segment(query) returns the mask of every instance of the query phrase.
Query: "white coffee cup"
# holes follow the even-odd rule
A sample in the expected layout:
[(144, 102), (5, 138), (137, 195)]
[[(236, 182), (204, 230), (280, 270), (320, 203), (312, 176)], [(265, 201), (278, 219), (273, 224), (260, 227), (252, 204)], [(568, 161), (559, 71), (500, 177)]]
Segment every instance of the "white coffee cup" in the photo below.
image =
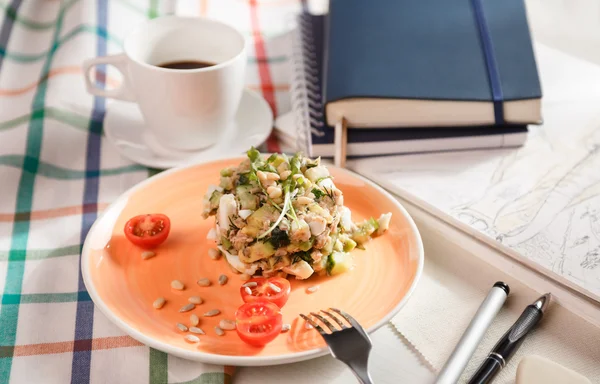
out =
[[(161, 145), (172, 150), (196, 150), (208, 147), (216, 143), (223, 132), (232, 123), (240, 102), (244, 87), (246, 60), (246, 38), (234, 28), (216, 20), (194, 17), (165, 16), (145, 22), (125, 38), (124, 53), (87, 60), (83, 65), (88, 92), (100, 96), (135, 102), (139, 105), (146, 126)], [(98, 64), (114, 65), (122, 74), (124, 79), (118, 89), (105, 90), (95, 87), (90, 78), (91, 69)], [(195, 61), (215, 63), (211, 66), (194, 69), (170, 69), (159, 67), (164, 64), (182, 61)]]

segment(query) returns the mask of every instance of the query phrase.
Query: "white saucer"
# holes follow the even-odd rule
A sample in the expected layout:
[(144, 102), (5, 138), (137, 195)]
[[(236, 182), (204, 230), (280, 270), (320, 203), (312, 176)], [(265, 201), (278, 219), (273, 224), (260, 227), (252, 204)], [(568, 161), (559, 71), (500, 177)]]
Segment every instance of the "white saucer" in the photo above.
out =
[(178, 151), (175, 157), (171, 150), (161, 149), (157, 141), (145, 128), (145, 124), (137, 104), (129, 102), (113, 101), (108, 106), (104, 124), (104, 129), (107, 139), (111, 141), (122, 155), (135, 162), (150, 167), (164, 169), (235, 156), (243, 153), (251, 147), (260, 145), (267, 139), (272, 130), (273, 122), (273, 114), (267, 102), (258, 94), (245, 89), (234, 122), (226, 131), (218, 143), (208, 148), (196, 151)]

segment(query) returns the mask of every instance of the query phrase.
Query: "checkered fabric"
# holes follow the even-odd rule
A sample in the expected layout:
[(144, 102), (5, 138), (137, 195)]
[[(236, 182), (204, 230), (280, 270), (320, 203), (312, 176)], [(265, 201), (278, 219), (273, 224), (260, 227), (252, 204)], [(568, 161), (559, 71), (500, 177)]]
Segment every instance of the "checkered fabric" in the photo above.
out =
[[(0, 383), (231, 383), (234, 368), (195, 363), (176, 358), (142, 345), (121, 332), (95, 308), (84, 286), (80, 271), (80, 251), (88, 230), (100, 212), (126, 190), (158, 171), (135, 164), (124, 158), (103, 136), (103, 123), (107, 100), (86, 94), (81, 67), (83, 59), (121, 52), (123, 39), (138, 22), (164, 14), (201, 15), (222, 20), (238, 28), (254, 42), (248, 56), (247, 87), (261, 91), (276, 115), (289, 111), (289, 32), (293, 17), (301, 8), (300, 0), (30, 0), (0, 0), (0, 290), (2, 294), (0, 312)], [(119, 83), (117, 71), (100, 67), (93, 76), (99, 85), (110, 87)], [(277, 150), (277, 143), (270, 139), (268, 150)]]

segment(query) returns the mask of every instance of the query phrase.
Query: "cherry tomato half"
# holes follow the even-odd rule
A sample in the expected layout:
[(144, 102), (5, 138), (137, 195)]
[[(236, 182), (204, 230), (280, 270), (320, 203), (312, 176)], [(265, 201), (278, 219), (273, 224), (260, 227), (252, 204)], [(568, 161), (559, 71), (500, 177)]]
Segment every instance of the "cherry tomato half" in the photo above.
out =
[(134, 244), (145, 249), (152, 249), (163, 243), (168, 237), (170, 229), (170, 220), (165, 214), (146, 214), (136, 216), (127, 221), (124, 230), (126, 238)]
[(282, 315), (279, 307), (272, 303), (265, 300), (260, 300), (249, 303), (246, 303), (239, 307), (235, 314), (236, 320), (236, 329), (239, 336), (243, 341), (251, 345), (259, 347), (263, 346), (275, 339), (280, 334), (282, 327)]
[[(244, 302), (247, 303), (265, 299), (281, 308), (285, 305), (289, 297), (291, 289), (290, 284), (288, 280), (280, 277), (273, 277), (269, 278), (260, 277), (256, 278), (252, 278), (240, 288), (240, 293)], [(254, 287), (247, 287), (252, 293), (247, 292), (245, 285), (250, 282), (254, 282), (258, 284)]]

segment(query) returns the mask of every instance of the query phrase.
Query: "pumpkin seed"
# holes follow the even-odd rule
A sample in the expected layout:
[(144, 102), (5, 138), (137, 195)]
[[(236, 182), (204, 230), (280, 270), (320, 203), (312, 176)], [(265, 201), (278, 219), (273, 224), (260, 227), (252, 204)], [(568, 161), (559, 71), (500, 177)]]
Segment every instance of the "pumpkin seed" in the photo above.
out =
[(179, 290), (183, 290), (185, 287), (183, 283), (181, 281), (177, 280), (173, 280), (171, 283), (171, 287), (174, 289)]
[(281, 292), (281, 288), (274, 284), (270, 282), (268, 284), (269, 286), (274, 292), (279, 293)]
[(316, 286), (312, 286), (308, 288), (307, 287), (307, 291), (310, 293), (313, 293), (317, 291), (319, 288), (319, 287), (317, 284)]
[(205, 335), (205, 332), (200, 328), (193, 326), (195, 327), (190, 327), (189, 330), (192, 333), (198, 334)]
[(220, 310), (216, 309), (214, 309), (204, 313), (205, 318), (206, 317), (212, 317), (220, 314)]
[(158, 297), (153, 303), (153, 307), (156, 309), (160, 309), (164, 306), (166, 302), (165, 298), (161, 297)]
[(156, 254), (155, 252), (151, 251), (143, 251), (141, 255), (142, 259), (146, 260), (147, 259), (154, 257)]
[(192, 335), (187, 335), (183, 338), (187, 341), (193, 343), (197, 343), (201, 340), (196, 336)]
[(195, 304), (189, 303), (180, 308), (179, 312), (187, 312), (193, 310), (195, 308)]
[(235, 321), (227, 319), (222, 319), (219, 324), (219, 327), (224, 330), (234, 330), (236, 327), (236, 325)]
[(184, 332), (188, 331), (188, 327), (185, 325), (181, 323), (177, 323), (177, 328), (183, 332)]

